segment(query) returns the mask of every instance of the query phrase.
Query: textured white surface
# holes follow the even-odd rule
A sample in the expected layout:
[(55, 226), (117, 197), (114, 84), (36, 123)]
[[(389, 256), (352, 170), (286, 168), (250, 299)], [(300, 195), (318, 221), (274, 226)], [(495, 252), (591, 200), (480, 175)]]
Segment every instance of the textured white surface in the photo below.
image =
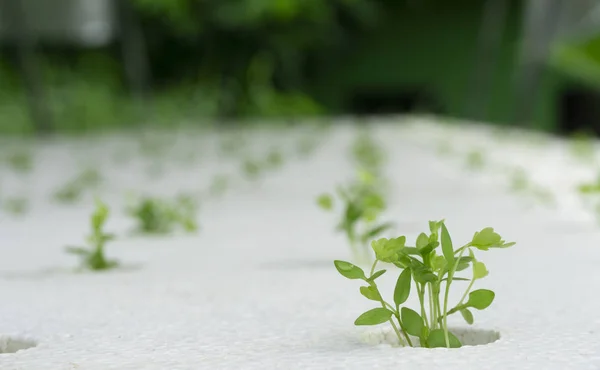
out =
[[(0, 335), (34, 339), (39, 346), (13, 354), (0, 354), (0, 370), (125, 369), (515, 369), (600, 369), (600, 269), (600, 230), (573, 190), (578, 181), (595, 179), (595, 169), (572, 160), (565, 143), (551, 138), (546, 145), (528, 145), (521, 136), (500, 142), (484, 129), (466, 127), (448, 128), (422, 122), (418, 125), (379, 125), (374, 130), (388, 152), (387, 175), (392, 182), (390, 208), (385, 217), (398, 222), (397, 232), (412, 238), (427, 228), (427, 220), (445, 218), (454, 241), (461, 242), (486, 225), (495, 227), (507, 240), (519, 243), (513, 248), (478, 255), (488, 266), (491, 274), (477, 285), (497, 292), (495, 303), (484, 312), (475, 312), (475, 329), (500, 331), (501, 338), (492, 344), (455, 350), (396, 348), (386, 344), (374, 345), (366, 337), (375, 330), (353, 327), (354, 318), (373, 306), (358, 293), (358, 285), (337, 275), (331, 260), (350, 258), (343, 237), (333, 233), (334, 217), (317, 209), (313, 198), (349, 177), (353, 171), (346, 152), (355, 132), (347, 126), (337, 126), (310, 160), (292, 159), (257, 183), (238, 181), (224, 197), (203, 203), (199, 217), (201, 229), (198, 235), (151, 238), (127, 235), (133, 223), (122, 214), (123, 194), (127, 189), (168, 194), (205, 188), (214, 173), (238, 170), (234, 161), (216, 160), (213, 138), (186, 136), (190, 143), (177, 146), (203, 152), (198, 164), (170, 165), (159, 180), (149, 179), (136, 161), (116, 166), (109, 157), (123, 143), (109, 138), (74, 147), (61, 143), (44, 144), (38, 151), (35, 172), (17, 178), (6, 169), (0, 171), (2, 196), (25, 194), (33, 201), (31, 213), (19, 220), (0, 214)], [(108, 247), (108, 255), (139, 268), (98, 274), (69, 272), (76, 261), (62, 252), (65, 245), (79, 243), (87, 232), (91, 200), (72, 206), (59, 206), (47, 200), (52, 191), (78, 171), (77, 162), (88, 158), (101, 165), (102, 172), (113, 176), (101, 193), (114, 210), (107, 229), (124, 236)], [(478, 173), (464, 170), (464, 155), (436, 155), (438, 140), (450, 131), (455, 149), (466, 150), (476, 145), (490, 152), (494, 163), (524, 166), (536, 181), (551, 189), (557, 197), (557, 208), (527, 207), (523, 198), (507, 192), (508, 176), (488, 168)], [(277, 133), (273, 137), (289, 152), (296, 137)], [(258, 148), (265, 148), (267, 136), (252, 138)], [(383, 276), (384, 292), (391, 292), (394, 283)], [(459, 318), (452, 317), (451, 325), (464, 327)]]

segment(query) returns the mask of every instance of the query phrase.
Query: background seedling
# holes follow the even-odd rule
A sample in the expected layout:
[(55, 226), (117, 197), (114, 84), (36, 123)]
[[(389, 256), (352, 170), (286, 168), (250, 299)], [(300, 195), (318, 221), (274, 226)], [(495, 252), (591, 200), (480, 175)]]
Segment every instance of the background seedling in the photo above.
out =
[(479, 170), (483, 168), (485, 164), (484, 156), (481, 150), (472, 150), (467, 153), (467, 155), (466, 160), (468, 168), (474, 170)]
[[(472, 290), (474, 283), (488, 275), (487, 266), (475, 258), (474, 250), (485, 251), (494, 248), (507, 248), (515, 243), (507, 243), (490, 227), (475, 233), (471, 241), (459, 248), (455, 248), (443, 220), (429, 222), (429, 234), (422, 233), (417, 237), (415, 246), (406, 246), (406, 236), (389, 239), (381, 238), (370, 243), (376, 256), (368, 275), (359, 267), (348, 262), (336, 260), (334, 264), (338, 272), (346, 278), (365, 281), (366, 285), (361, 286), (360, 292), (365, 298), (377, 302), (380, 307), (365, 312), (356, 319), (355, 325), (376, 325), (388, 322), (390, 323), (401, 345), (415, 346), (417, 340), (422, 347), (439, 347), (456, 348), (462, 345), (458, 338), (449, 331), (447, 324), (447, 317), (458, 312), (470, 326), (474, 320), (471, 309), (482, 310), (490, 306), (496, 296), (493, 291), (485, 289)], [(392, 264), (401, 269), (393, 293), (393, 304), (384, 300), (376, 281), (386, 270), (376, 270), (378, 263)], [(453, 306), (449, 305), (449, 290), (454, 281), (468, 281), (468, 285), (458, 303)], [(421, 309), (416, 311), (404, 306), (410, 295), (416, 291)], [(457, 272), (464, 271), (471, 267), (471, 278), (455, 276)], [(435, 252), (441, 249), (440, 254)]]
[[(393, 226), (391, 223), (385, 223), (379, 222), (380, 213), (385, 210), (385, 202), (382, 194), (374, 184), (375, 178), (367, 175), (363, 172), (358, 181), (353, 183), (346, 187), (338, 187), (336, 194), (339, 202), (343, 203), (343, 209), (340, 221), (335, 229), (341, 231), (345, 234), (355, 258), (358, 262), (367, 262), (371, 261), (368, 245), (369, 240), (378, 236)], [(317, 199), (317, 204), (323, 209), (328, 211), (333, 210), (334, 202), (333, 196), (326, 194), (322, 194)]]
[(227, 190), (229, 185), (229, 177), (226, 175), (221, 174), (223, 175), (218, 175), (214, 177), (209, 187), (209, 191), (210, 195), (215, 196), (220, 196), (224, 194)]
[(29, 202), (27, 198), (23, 197), (9, 197), (2, 200), (2, 208), (8, 213), (15, 216), (21, 216), (27, 213), (29, 206)]
[(10, 167), (16, 172), (24, 173), (29, 172), (33, 169), (33, 160), (32, 155), (30, 152), (23, 150), (16, 150), (8, 154), (7, 158), (7, 162)]
[(283, 155), (279, 149), (272, 149), (267, 155), (265, 163), (267, 168), (275, 169), (281, 167), (283, 163)]
[(86, 190), (96, 188), (102, 181), (102, 177), (96, 169), (86, 169), (75, 178), (67, 183), (55, 192), (54, 195), (55, 200), (64, 203), (72, 203), (78, 201)]
[(87, 269), (96, 271), (109, 269), (119, 266), (116, 260), (107, 260), (104, 253), (106, 243), (114, 239), (114, 235), (105, 233), (103, 229), (109, 214), (109, 210), (106, 204), (98, 199), (95, 200), (96, 208), (90, 219), (92, 231), (87, 238), (88, 247), (67, 247), (66, 251), (71, 254), (77, 255), (81, 260), (81, 267)]
[(143, 233), (154, 234), (167, 234), (172, 233), (179, 225), (185, 232), (192, 232), (197, 231), (196, 215), (197, 205), (193, 198), (185, 195), (181, 195), (172, 200), (146, 197), (139, 200), (135, 205), (131, 206), (127, 209), (127, 213), (137, 220), (137, 230)]
[(377, 176), (385, 160), (385, 155), (378, 145), (368, 132), (366, 130), (359, 134), (353, 143), (352, 148), (352, 157), (359, 168), (368, 171)]
[(249, 160), (245, 160), (242, 164), (242, 172), (244, 173), (245, 177), (251, 180), (254, 180), (258, 178), (261, 172), (261, 167), (256, 161), (247, 159)]

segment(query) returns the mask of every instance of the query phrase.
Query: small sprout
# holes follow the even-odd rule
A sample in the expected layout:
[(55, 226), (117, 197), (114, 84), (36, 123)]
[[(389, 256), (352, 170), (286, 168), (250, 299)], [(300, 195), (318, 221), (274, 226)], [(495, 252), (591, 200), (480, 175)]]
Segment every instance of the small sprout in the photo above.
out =
[[(363, 313), (355, 320), (354, 325), (377, 325), (389, 322), (401, 345), (414, 347), (417, 343), (426, 348), (444, 347), (449, 348), (459, 348), (463, 344), (448, 328), (447, 317), (458, 312), (470, 326), (474, 321), (472, 310), (483, 310), (491, 305), (496, 295), (492, 290), (482, 289), (472, 290), (474, 283), (488, 275), (488, 271), (484, 263), (475, 258), (474, 251), (486, 251), (493, 248), (508, 248), (516, 243), (506, 243), (499, 234), (489, 227), (475, 233), (471, 241), (459, 248), (455, 248), (443, 220), (429, 222), (429, 233), (421, 233), (417, 238), (414, 246), (406, 246), (406, 237), (373, 240), (371, 244), (376, 256), (368, 275), (359, 267), (348, 262), (336, 260), (333, 265), (341, 275), (349, 279), (360, 280), (367, 284), (360, 287), (360, 293), (369, 300), (377, 302), (379, 306)], [(400, 269), (393, 293), (393, 301), (389, 302), (384, 299), (376, 281), (386, 270), (375, 271), (379, 262), (392, 264)], [(467, 281), (468, 285), (459, 301), (453, 306), (449, 306), (449, 293), (452, 283), (457, 281)], [(405, 306), (411, 294), (416, 294), (420, 306), (418, 312)], [(466, 271), (470, 266), (471, 278), (456, 276), (458, 272)]]
[(360, 133), (355, 140), (352, 146), (352, 155), (354, 160), (360, 168), (362, 168), (372, 172), (378, 172), (385, 160), (385, 154), (380, 148), (379, 144), (365, 131)]
[(530, 184), (526, 173), (523, 168), (517, 168), (512, 174), (510, 187), (512, 191), (519, 192), (525, 191), (529, 188)]
[(127, 213), (136, 219), (138, 224), (137, 228), (141, 233), (156, 234), (168, 234), (173, 232), (177, 226), (181, 227), (187, 232), (192, 232), (197, 231), (198, 227), (195, 218), (197, 209), (197, 205), (195, 201), (191, 196), (181, 195), (172, 200), (167, 200), (147, 197), (142, 199), (136, 204), (128, 208)]
[(94, 169), (86, 169), (75, 178), (64, 185), (54, 193), (54, 199), (62, 203), (73, 203), (81, 199), (83, 193), (87, 190), (96, 188), (102, 181), (102, 177), (98, 171)]
[(108, 241), (114, 240), (114, 235), (105, 233), (104, 226), (109, 215), (109, 210), (106, 204), (98, 199), (95, 200), (96, 208), (90, 219), (92, 231), (87, 238), (88, 247), (66, 247), (67, 253), (77, 255), (81, 260), (81, 267), (87, 269), (94, 271), (107, 270), (118, 266), (117, 260), (108, 260), (105, 256), (105, 246)]
[(245, 160), (242, 164), (242, 170), (245, 175), (248, 179), (253, 180), (257, 179), (259, 177), (261, 170), (261, 166), (255, 161), (251, 160), (247, 159), (249, 160)]
[(272, 149), (267, 155), (266, 162), (266, 166), (273, 169), (281, 167), (283, 163), (283, 156), (280, 150), (276, 149)]
[(27, 213), (29, 209), (29, 202), (27, 198), (21, 197), (14, 197), (10, 198), (7, 198), (2, 201), (4, 210), (8, 213), (17, 216), (21, 216)]
[(33, 168), (33, 159), (31, 153), (27, 151), (22, 150), (18, 150), (13, 152), (8, 155), (7, 160), (8, 164), (14, 171), (22, 173), (30, 172)]
[(226, 175), (218, 175), (213, 178), (209, 188), (209, 193), (214, 196), (220, 196), (224, 194), (228, 188), (229, 186), (229, 177)]
[[(351, 183), (347, 188), (339, 187), (337, 190), (337, 196), (340, 203), (344, 205), (340, 221), (337, 226), (336, 230), (341, 231), (345, 234), (355, 257), (358, 261), (370, 260), (368, 245), (368, 240), (373, 239), (392, 227), (392, 223), (383, 223), (379, 222), (379, 216), (385, 209), (385, 202), (383, 196), (372, 177), (363, 173), (359, 178), (357, 182)], [(333, 199), (331, 195), (324, 194), (317, 197), (317, 203), (322, 209), (327, 210), (333, 209)]]
[(472, 169), (473, 170), (479, 170), (483, 168), (485, 164), (484, 156), (481, 150), (473, 150), (469, 152), (468, 151), (467, 157), (466, 159), (468, 168)]

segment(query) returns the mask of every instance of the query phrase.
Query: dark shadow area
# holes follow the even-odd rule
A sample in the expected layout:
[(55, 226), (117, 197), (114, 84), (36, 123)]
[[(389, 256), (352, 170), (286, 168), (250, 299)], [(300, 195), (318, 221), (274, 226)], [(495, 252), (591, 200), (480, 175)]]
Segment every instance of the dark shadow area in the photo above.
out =
[(437, 98), (425, 88), (412, 88), (410, 89), (391, 90), (379, 89), (361, 89), (351, 95), (348, 106), (345, 108), (349, 112), (358, 115), (381, 115), (392, 114), (415, 113), (427, 113), (442, 114), (446, 112)]
[(582, 86), (569, 86), (560, 93), (558, 100), (558, 106), (559, 132), (563, 135), (571, 135), (577, 133), (585, 133), (600, 136), (600, 91), (590, 88)]

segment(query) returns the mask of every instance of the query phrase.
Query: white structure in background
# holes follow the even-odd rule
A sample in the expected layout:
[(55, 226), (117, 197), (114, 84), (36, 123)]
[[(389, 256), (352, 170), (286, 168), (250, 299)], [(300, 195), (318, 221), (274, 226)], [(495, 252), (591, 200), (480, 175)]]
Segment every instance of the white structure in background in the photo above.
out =
[(44, 42), (52, 42), (69, 43), (86, 46), (95, 47), (106, 45), (116, 37), (117, 30), (114, 2), (109, 0), (0, 0), (0, 37), (5, 40), (14, 40), (18, 38), (17, 28), (11, 26), (12, 15), (6, 10), (11, 8), (9, 2), (20, 1), (23, 11), (27, 14), (29, 32), (38, 40)]

